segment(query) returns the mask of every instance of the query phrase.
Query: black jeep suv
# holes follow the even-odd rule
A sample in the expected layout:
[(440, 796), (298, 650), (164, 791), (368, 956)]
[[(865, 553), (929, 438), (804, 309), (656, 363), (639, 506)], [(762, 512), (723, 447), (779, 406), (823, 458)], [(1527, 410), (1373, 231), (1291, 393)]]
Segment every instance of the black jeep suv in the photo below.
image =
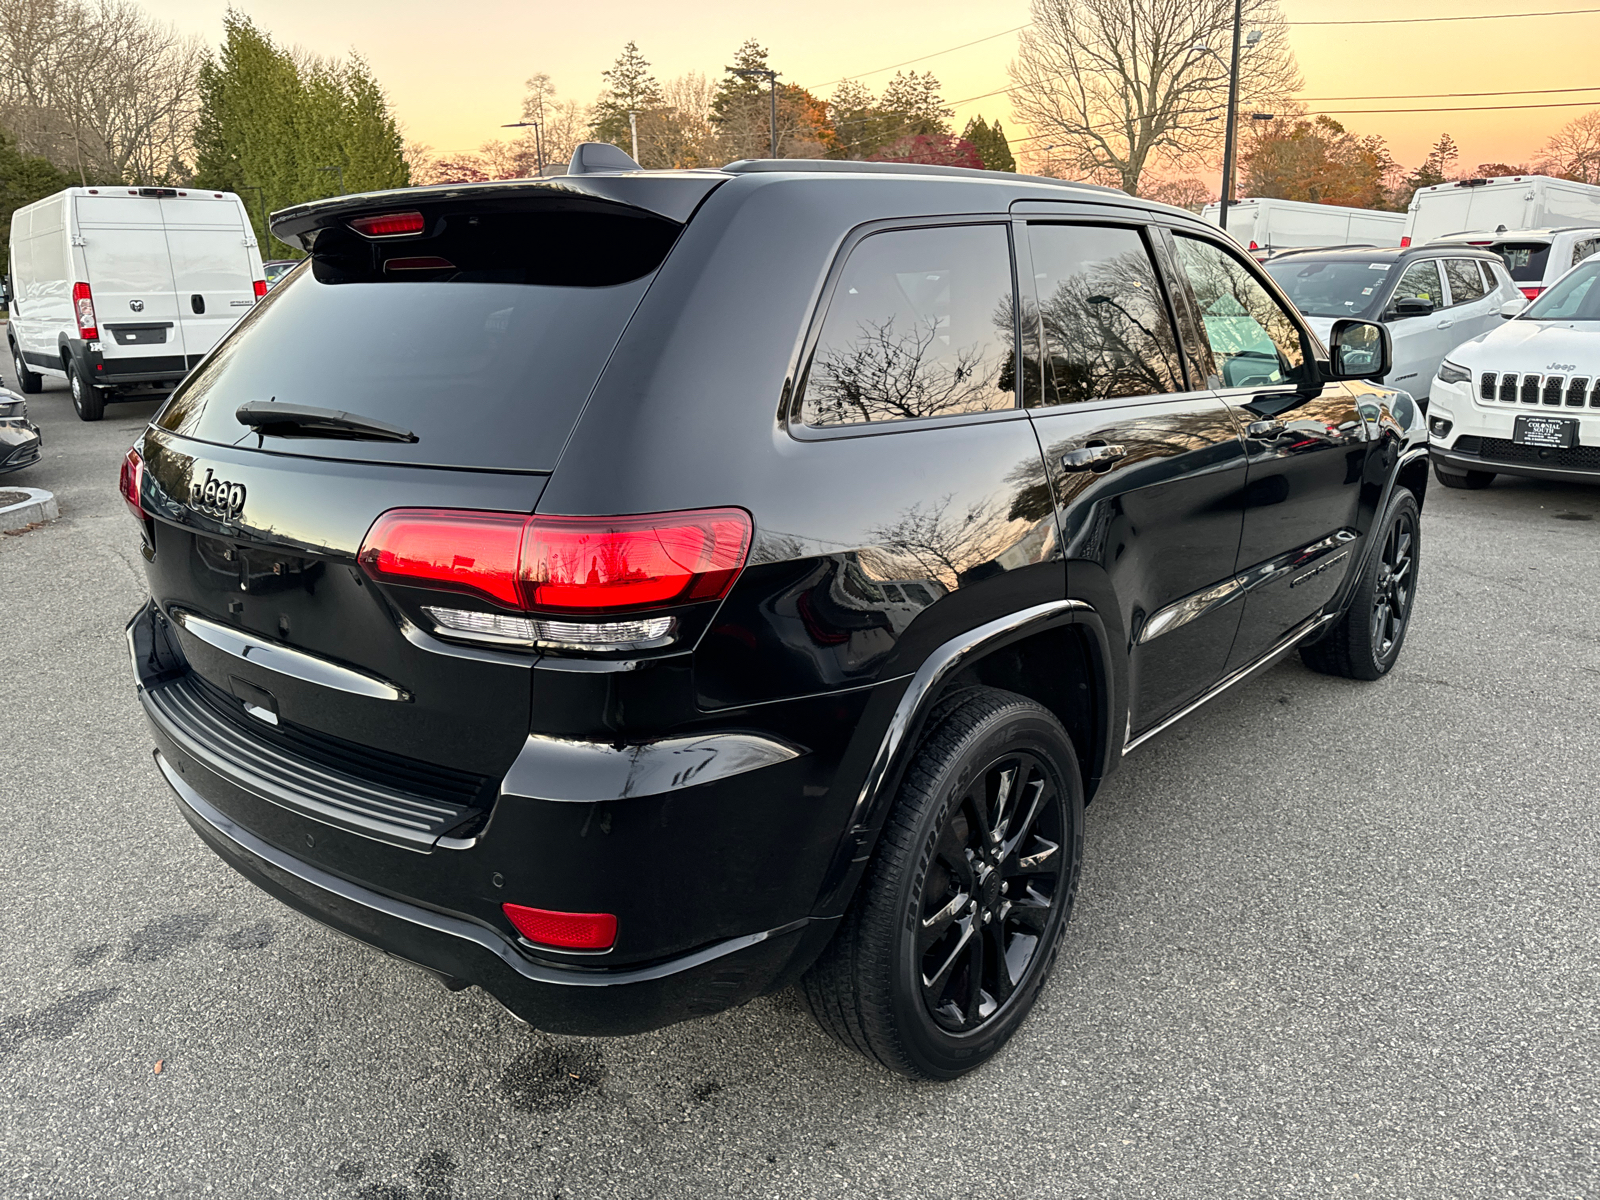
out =
[(1388, 367), (1383, 327), (1342, 321), (1327, 352), (1248, 255), (1189, 214), (1100, 188), (999, 173), (883, 164), (756, 161), (708, 171), (643, 172), (590, 146), (567, 177), (344, 196), (275, 213), (273, 231), (311, 254), (189, 375), (125, 459), (122, 492), (140, 524), (152, 599), (128, 624), (131, 653), (161, 770), (189, 823), (230, 865), (287, 904), (459, 986), (478, 985), (538, 1028), (570, 1034), (625, 1034), (720, 1010), (798, 981), (826, 1029), (898, 1072), (949, 1079), (992, 1056), (1027, 1015), (1060, 947), (1079, 874), (1085, 803), (1125, 754), (1228, 686), (1296, 647), (1317, 670), (1375, 680), (1397, 659), (1415, 590), (1426, 437), (1408, 395), (1363, 384)]

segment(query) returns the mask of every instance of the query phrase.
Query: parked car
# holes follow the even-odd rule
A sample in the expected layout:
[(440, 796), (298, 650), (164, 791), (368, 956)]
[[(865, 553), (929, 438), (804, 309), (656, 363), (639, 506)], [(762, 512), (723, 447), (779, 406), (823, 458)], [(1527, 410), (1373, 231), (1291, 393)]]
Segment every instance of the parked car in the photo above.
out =
[(1600, 226), (1600, 186), (1542, 175), (1464, 179), (1418, 189), (1409, 205), (1401, 246), (1418, 245), (1460, 231), (1527, 230), (1553, 227)]
[(32, 465), (40, 459), (42, 445), (42, 436), (38, 428), (28, 420), (25, 399), (6, 389), (0, 387), (0, 474), (7, 474)]
[(1443, 361), (1433, 387), (1436, 405), (1430, 415), (1430, 451), (1436, 478), (1447, 487), (1477, 489), (1488, 487), (1496, 474), (1600, 484), (1600, 255), (1571, 269), (1527, 307), (1520, 300), (1506, 305), (1507, 320), (1500, 327), (1457, 348)]
[(1384, 381), (1412, 393), (1425, 410), (1429, 402), (1428, 389), (1443, 357), (1458, 344), (1501, 324), (1500, 307), (1522, 297), (1498, 256), (1477, 248), (1424, 246), (1405, 249), (1353, 249), (1292, 252), (1277, 256), (1265, 268), (1286, 292), (1317, 334), (1326, 339), (1337, 319), (1358, 318), (1383, 322), (1392, 334), (1393, 368)]
[(1600, 250), (1600, 226), (1579, 226), (1570, 228), (1509, 231), (1502, 229), (1488, 235), (1469, 231), (1436, 240), (1431, 245), (1470, 245), (1490, 250), (1499, 256), (1524, 297), (1530, 301), (1572, 267)]
[[(1395, 244), (1404, 232), (1406, 214), (1269, 198), (1242, 199), (1229, 205), (1227, 232), (1261, 261), (1282, 250), (1356, 245), (1387, 246)], [(1202, 208), (1202, 219), (1214, 225), (1219, 221), (1220, 203), (1211, 203)]]
[(816, 161), (740, 162), (717, 171), (643, 171), (613, 147), (587, 145), (564, 178), (401, 190), (314, 202), (274, 214), (273, 231), (311, 254), (177, 390), (125, 459), (122, 487), (142, 536), (151, 596), (127, 631), (159, 768), (197, 834), (245, 876), (295, 908), (460, 986), (478, 985), (538, 1028), (569, 1034), (630, 1034), (732, 1006), (800, 979), (818, 1021), (842, 1041), (913, 1077), (952, 1078), (990, 1058), (1027, 1015), (1055, 959), (1080, 875), (1084, 805), (1126, 755), (1232, 684), (1296, 648), (1319, 671), (1373, 680), (1397, 661), (1414, 595), (1427, 436), (1408, 396), (1361, 381), (1387, 371), (1387, 327), (1356, 319), (1330, 330), (1331, 362), (1282, 293), (1233, 242), (1187, 213), (1090, 186), (944, 167)]
[(266, 260), (263, 264), (264, 279), (269, 290), (303, 260), (287, 259)]
[(151, 187), (71, 187), (16, 211), (11, 221), (9, 346), (22, 392), (39, 393), (42, 375), (66, 378), (77, 415), (86, 422), (101, 419), (106, 403), (169, 391), (266, 291), (259, 254), (242, 201), (230, 193)]

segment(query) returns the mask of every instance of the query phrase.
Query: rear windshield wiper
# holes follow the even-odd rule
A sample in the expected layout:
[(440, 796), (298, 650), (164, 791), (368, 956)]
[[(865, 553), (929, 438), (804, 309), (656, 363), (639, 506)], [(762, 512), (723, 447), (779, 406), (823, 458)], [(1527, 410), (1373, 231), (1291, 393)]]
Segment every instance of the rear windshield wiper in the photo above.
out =
[(347, 412), (311, 406), (269, 401), (250, 401), (239, 406), (235, 414), (238, 421), (263, 435), (290, 437), (314, 437), (392, 441), (413, 443), (419, 440), (413, 432), (375, 419)]

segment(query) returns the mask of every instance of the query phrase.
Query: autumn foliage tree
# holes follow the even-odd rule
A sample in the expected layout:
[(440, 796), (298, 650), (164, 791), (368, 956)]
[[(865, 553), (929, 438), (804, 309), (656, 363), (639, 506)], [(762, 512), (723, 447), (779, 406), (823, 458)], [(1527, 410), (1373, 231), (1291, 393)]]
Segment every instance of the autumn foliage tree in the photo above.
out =
[(1309, 119), (1303, 117), (1268, 121), (1265, 129), (1250, 129), (1239, 156), (1241, 184), (1239, 194), (1245, 197), (1276, 198), (1366, 208), (1385, 208), (1391, 204), (1387, 181), (1395, 165), (1381, 137), (1355, 135), (1334, 119), (1324, 115)]

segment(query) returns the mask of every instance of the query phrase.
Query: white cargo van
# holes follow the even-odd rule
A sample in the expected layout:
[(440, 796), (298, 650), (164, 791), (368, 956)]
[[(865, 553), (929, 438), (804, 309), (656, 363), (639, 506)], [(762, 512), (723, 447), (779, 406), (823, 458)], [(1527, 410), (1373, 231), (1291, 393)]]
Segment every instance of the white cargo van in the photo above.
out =
[(1449, 236), (1453, 239), (1474, 232), (1490, 233), (1558, 227), (1600, 226), (1600, 187), (1546, 176), (1529, 175), (1461, 180), (1418, 189), (1409, 207), (1403, 245), (1419, 244)]
[(266, 291), (262, 263), (244, 205), (235, 194), (188, 189), (116, 187), (70, 188), (16, 211), (11, 224), (8, 340), (22, 391), (38, 393), (44, 374), (67, 379), (77, 414), (84, 420), (99, 420), (108, 401), (171, 390)]
[[(1253, 198), (1236, 201), (1229, 206), (1227, 232), (1259, 259), (1285, 249), (1360, 245), (1382, 247), (1397, 245), (1404, 230), (1406, 214), (1269, 198)], [(1205, 205), (1200, 217), (1213, 225), (1219, 224), (1220, 203)]]

